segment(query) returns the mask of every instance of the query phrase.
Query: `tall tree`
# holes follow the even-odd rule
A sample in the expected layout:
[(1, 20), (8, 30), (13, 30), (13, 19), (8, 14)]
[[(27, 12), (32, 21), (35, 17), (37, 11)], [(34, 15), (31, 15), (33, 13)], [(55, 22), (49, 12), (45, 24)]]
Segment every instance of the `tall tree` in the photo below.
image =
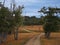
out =
[(58, 28), (58, 24), (59, 20), (58, 16), (55, 16), (56, 13), (60, 13), (60, 8), (52, 8), (50, 7), (46, 9), (44, 6), (39, 12), (44, 12), (42, 13), (47, 14), (44, 18), (44, 26), (43, 26), (45, 33), (45, 35), (48, 39), (50, 37), (50, 33), (53, 32), (60, 30)]
[(18, 38), (18, 30), (19, 26), (21, 26), (23, 22), (23, 17), (21, 16), (22, 12), (22, 10), (24, 7), (19, 6), (15, 11), (14, 13), (15, 17), (14, 15), (14, 20), (16, 31), (15, 29), (15, 33), (14, 37), (15, 35), (15, 40), (19, 39)]
[[(10, 22), (7, 20), (9, 19), (7, 19), (10, 14), (10, 13), (9, 9), (5, 7), (1, 7), (0, 12), (0, 35), (2, 35), (2, 37), (5, 41), (6, 40), (7, 34), (9, 30), (9, 26)], [(3, 32), (3, 36), (2, 34)], [(0, 41), (1, 43), (1, 39)]]
[[(14, 12), (12, 12), (6, 7), (1, 7), (0, 10), (0, 37), (4, 39), (2, 40), (1, 38), (0, 40), (0, 44), (2, 41), (6, 41), (7, 36), (9, 32), (15, 32), (13, 31), (17, 32), (14, 34), (16, 34), (15, 39), (19, 38), (17, 36), (18, 32), (18, 28), (22, 23), (22, 15), (21, 17), (22, 12), (22, 8), (18, 7), (15, 11), (15, 16), (11, 14)], [(16, 29), (16, 30), (13, 29), (17, 28)]]

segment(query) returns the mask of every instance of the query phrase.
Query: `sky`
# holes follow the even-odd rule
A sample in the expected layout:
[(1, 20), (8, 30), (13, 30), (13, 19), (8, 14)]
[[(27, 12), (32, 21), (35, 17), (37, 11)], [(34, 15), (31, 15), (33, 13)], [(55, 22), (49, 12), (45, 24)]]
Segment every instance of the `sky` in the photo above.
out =
[[(38, 13), (38, 12), (41, 8), (45, 6), (46, 7), (60, 7), (60, 0), (15, 0), (15, 2), (16, 6), (20, 5), (24, 5), (24, 7), (22, 15), (29, 16), (34, 16), (39, 17), (43, 14)], [(6, 6), (10, 8), (10, 6), (11, 0), (6, 0), (5, 5)], [(5, 0), (0, 0), (0, 2), (3, 2)]]

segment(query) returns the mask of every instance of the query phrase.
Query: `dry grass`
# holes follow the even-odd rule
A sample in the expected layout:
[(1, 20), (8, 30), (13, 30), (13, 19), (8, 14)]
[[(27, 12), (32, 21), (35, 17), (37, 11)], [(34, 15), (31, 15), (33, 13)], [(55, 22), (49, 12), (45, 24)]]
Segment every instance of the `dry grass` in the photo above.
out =
[[(14, 40), (14, 35), (10, 35), (7, 37), (7, 41), (1, 45), (23, 45), (23, 43), (24, 43), (35, 35), (39, 34), (40, 33), (35, 33), (31, 32), (33, 33), (27, 33), (26, 31), (22, 31), (25, 33), (20, 32), (22, 33), (19, 33), (18, 38), (18, 40)], [(33, 26), (27, 26), (19, 27), (19, 31), (21, 31), (25, 29), (27, 30), (36, 31), (37, 30), (38, 31), (42, 31), (43, 30), (41, 25), (35, 25)]]
[(38, 34), (40, 33), (19, 33), (18, 38), (18, 40), (14, 40), (14, 36), (13, 35), (9, 35), (6, 42), (1, 45), (22, 45), (26, 43), (29, 39)]
[(19, 31), (24, 30), (24, 29), (34, 31), (36, 32), (41, 31), (39, 32), (43, 31), (43, 26), (41, 25), (33, 25), (31, 26), (24, 26), (19, 28)]
[(60, 45), (60, 33), (51, 33), (50, 38), (51, 39), (47, 39), (43, 36), (42, 35), (41, 41), (41, 45)]
[[(7, 41), (2, 45), (24, 45), (22, 44), (26, 43), (26, 41), (27, 41), (34, 36), (40, 33), (35, 32), (37, 33), (33, 32), (31, 33), (19, 33), (18, 38), (18, 40), (14, 40), (14, 36), (13, 35), (9, 35), (7, 39)], [(41, 38), (41, 45), (60, 45), (60, 33), (51, 33), (50, 39), (49, 40), (47, 39), (43, 36)], [(19, 27), (19, 31), (26, 29), (32, 31), (30, 30), (35, 31), (43, 31), (43, 27), (42, 29), (43, 26), (39, 25), (35, 25), (33, 26), (29, 26)]]

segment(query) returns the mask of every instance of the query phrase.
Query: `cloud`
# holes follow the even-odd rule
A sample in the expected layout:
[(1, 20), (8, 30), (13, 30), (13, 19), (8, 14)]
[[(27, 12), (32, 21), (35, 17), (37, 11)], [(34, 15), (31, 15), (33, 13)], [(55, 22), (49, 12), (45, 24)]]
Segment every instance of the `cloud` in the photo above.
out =
[(40, 1), (38, 0), (19, 0), (15, 2), (20, 2), (24, 3), (28, 2), (26, 3), (35, 3)]
[[(24, 5), (25, 8), (23, 10), (23, 14), (27, 13), (25, 14), (30, 16), (35, 15), (36, 16), (40, 14), (37, 12), (37, 11), (41, 9), (43, 6), (47, 7), (51, 6), (49, 7), (57, 7), (55, 6), (60, 7), (60, 0), (15, 0), (16, 6), (20, 5)], [(10, 6), (11, 0), (6, 0), (5, 6), (11, 7)], [(3, 2), (3, 0), (0, 0), (1, 1)], [(6, 5), (6, 3), (7, 3), (7, 4)]]

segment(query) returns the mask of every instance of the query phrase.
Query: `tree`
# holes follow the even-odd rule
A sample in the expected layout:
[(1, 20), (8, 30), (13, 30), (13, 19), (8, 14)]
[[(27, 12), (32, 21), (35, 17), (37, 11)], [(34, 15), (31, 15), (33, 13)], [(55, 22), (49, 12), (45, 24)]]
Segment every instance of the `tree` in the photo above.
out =
[(58, 26), (59, 24), (58, 25), (59, 20), (58, 16), (53, 15), (59, 13), (60, 13), (59, 9), (60, 11), (60, 8), (52, 8), (50, 7), (46, 9), (44, 6), (39, 12), (44, 12), (42, 13), (47, 14), (44, 18), (43, 22), (44, 20), (44, 26), (43, 26), (46, 38), (48, 38), (49, 40), (50, 34), (51, 32), (55, 32), (59, 30)]
[[(10, 33), (16, 31), (15, 35), (16, 33), (15, 39), (19, 38), (17, 36), (18, 32), (18, 28), (22, 23), (22, 18), (21, 14), (22, 12), (22, 8), (18, 7), (15, 11), (14, 14), (15, 12), (15, 16), (11, 15), (14, 13), (12, 12), (6, 7), (1, 7), (0, 12), (0, 37), (4, 39), (0, 39), (0, 44), (2, 41), (6, 41), (6, 40), (8, 33)], [(15, 29), (17, 30), (14, 30)]]
[(15, 29), (15, 30), (14, 34), (15, 32), (14, 37), (16, 41), (18, 38), (18, 28), (22, 25), (23, 19), (22, 21), (23, 17), (20, 15), (22, 14), (22, 10), (24, 7), (19, 6), (14, 12), (13, 14), (15, 14), (14, 19), (15, 27), (14, 25)]
[[(9, 19), (7, 19), (10, 14), (10, 13), (9, 9), (5, 7), (1, 7), (0, 12), (0, 36), (1, 34), (0, 38), (1, 36), (4, 40), (3, 41), (5, 41), (7, 36), (7, 34), (9, 31), (9, 26), (10, 22), (7, 20)], [(1, 42), (2, 40), (0, 40), (0, 44)]]
[(42, 25), (44, 24), (43, 18), (44, 20), (44, 16), (41, 16), (40, 19), (40, 23), (39, 21), (40, 25)]

